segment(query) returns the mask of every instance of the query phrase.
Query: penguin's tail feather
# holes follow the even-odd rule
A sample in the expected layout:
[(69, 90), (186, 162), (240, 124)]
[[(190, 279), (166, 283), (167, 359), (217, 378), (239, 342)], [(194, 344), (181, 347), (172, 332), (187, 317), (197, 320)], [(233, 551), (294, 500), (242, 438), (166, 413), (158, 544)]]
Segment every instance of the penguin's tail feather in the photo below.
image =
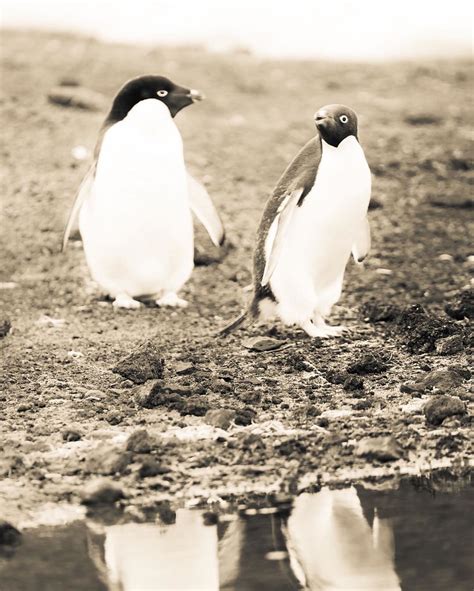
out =
[(249, 316), (249, 310), (245, 310), (242, 314), (227, 325), (222, 329), (215, 334), (216, 337), (224, 337), (228, 335), (241, 325)]

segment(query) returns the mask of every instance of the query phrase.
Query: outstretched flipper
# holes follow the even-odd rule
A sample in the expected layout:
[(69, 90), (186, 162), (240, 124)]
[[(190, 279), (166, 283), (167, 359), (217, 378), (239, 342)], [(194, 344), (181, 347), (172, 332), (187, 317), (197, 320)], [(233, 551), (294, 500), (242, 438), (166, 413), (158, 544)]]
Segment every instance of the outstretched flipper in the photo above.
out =
[(275, 269), (284, 243), (286, 231), (291, 221), (294, 212), (301, 196), (305, 188), (299, 188), (286, 195), (280, 205), (277, 211), (277, 215), (274, 220), (268, 233), (265, 247), (268, 254), (261, 282), (262, 287), (268, 284)]
[(355, 241), (352, 248), (352, 254), (354, 259), (358, 264), (362, 263), (367, 256), (370, 250), (371, 244), (371, 238), (369, 221), (367, 215), (363, 221), (358, 230)]
[(188, 171), (187, 175), (189, 194), (189, 201), (191, 209), (208, 233), (212, 241), (216, 247), (222, 246), (225, 240), (225, 231), (222, 222), (216, 209), (207, 191), (203, 185), (191, 176)]
[(81, 207), (91, 190), (94, 181), (96, 168), (96, 162), (95, 160), (88, 170), (82, 181), (77, 193), (64, 231), (62, 245), (62, 252), (65, 251), (73, 226), (76, 220)]

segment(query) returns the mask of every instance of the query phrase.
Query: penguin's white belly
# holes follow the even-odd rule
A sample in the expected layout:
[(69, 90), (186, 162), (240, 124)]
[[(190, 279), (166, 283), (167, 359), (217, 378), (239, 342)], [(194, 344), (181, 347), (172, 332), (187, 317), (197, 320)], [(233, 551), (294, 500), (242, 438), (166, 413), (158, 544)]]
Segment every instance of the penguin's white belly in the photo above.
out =
[(181, 138), (171, 118), (165, 134), (144, 129), (125, 120), (108, 129), (103, 141), (93, 188), (80, 213), (80, 229), (87, 261), (93, 278), (113, 297), (122, 292), (132, 297), (136, 296), (178, 291), (190, 276), (193, 266), (193, 230)]
[(340, 297), (344, 272), (358, 229), (365, 219), (370, 197), (371, 176), (363, 151), (356, 139), (350, 136), (337, 148), (325, 146), (314, 185), (301, 206), (296, 208), (285, 236), (283, 248), (270, 282), (271, 288), (277, 299), (279, 316), (287, 323), (300, 323), (312, 317), (315, 313), (325, 316), (330, 312), (331, 307)]

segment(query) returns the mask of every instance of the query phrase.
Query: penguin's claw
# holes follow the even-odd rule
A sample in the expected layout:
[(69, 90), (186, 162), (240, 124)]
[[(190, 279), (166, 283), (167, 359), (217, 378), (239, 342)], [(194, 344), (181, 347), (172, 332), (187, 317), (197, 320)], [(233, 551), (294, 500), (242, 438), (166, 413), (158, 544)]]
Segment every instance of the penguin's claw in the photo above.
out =
[(315, 338), (327, 338), (340, 336), (343, 332), (347, 330), (345, 326), (330, 326), (324, 323), (315, 324), (311, 320), (302, 324), (301, 327), (310, 337)]
[(121, 309), (119, 308), (128, 309), (137, 309), (141, 306), (140, 302), (136, 300), (125, 294), (119, 294), (115, 299), (112, 305), (113, 305), (114, 309)]
[(188, 302), (180, 297), (175, 293), (170, 292), (165, 294), (161, 297), (155, 300), (156, 304), (160, 307), (174, 307), (185, 308), (188, 306)]

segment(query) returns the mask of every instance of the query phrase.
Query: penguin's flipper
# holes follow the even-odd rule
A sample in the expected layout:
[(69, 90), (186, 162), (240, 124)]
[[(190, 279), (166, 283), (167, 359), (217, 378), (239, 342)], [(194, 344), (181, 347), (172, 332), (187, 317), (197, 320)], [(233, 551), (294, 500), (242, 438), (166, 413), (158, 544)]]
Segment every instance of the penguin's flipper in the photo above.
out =
[(80, 209), (86, 198), (89, 194), (94, 180), (96, 167), (96, 162), (94, 162), (88, 170), (81, 183), (74, 200), (65, 229), (63, 236), (62, 247), (62, 253), (66, 249), (68, 240)]
[(367, 256), (370, 250), (371, 244), (371, 238), (369, 221), (367, 215), (363, 221), (358, 230), (355, 241), (352, 248), (352, 254), (354, 259), (358, 264), (362, 263)]
[(225, 240), (225, 232), (224, 227), (217, 211), (207, 191), (203, 185), (191, 176), (188, 171), (187, 176), (189, 195), (189, 201), (191, 209), (198, 219), (206, 229), (212, 241), (216, 247), (222, 246)]
[(267, 258), (265, 267), (261, 281), (261, 286), (263, 287), (268, 284), (276, 267), (281, 250), (284, 242), (286, 230), (288, 228), (297, 205), (305, 189), (302, 187), (289, 193), (285, 196), (277, 210), (277, 214), (268, 232), (266, 245), (266, 249), (269, 254)]

